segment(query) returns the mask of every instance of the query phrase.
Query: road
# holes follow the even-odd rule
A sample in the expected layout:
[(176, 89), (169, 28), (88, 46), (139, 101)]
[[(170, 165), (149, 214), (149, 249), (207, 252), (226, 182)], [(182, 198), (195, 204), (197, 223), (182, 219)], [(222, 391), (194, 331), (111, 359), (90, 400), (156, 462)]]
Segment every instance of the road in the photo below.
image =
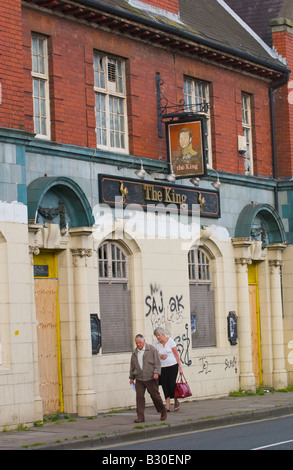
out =
[(187, 433), (178, 434), (166, 437), (155, 438), (146, 440), (140, 440), (113, 446), (109, 446), (102, 448), (108, 451), (120, 450), (121, 451), (171, 451), (181, 451), (204, 450), (293, 450), (293, 415), (289, 415), (281, 418), (266, 419), (247, 423), (237, 424), (230, 426), (225, 426)]

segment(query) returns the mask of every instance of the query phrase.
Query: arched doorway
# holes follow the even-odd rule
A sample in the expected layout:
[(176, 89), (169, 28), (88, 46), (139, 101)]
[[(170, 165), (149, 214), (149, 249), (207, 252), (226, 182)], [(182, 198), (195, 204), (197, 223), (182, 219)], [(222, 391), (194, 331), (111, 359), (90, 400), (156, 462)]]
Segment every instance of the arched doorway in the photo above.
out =
[[(63, 177), (41, 177), (31, 182), (27, 189), (28, 197), (28, 209), (29, 223), (43, 225), (43, 245), (34, 251), (34, 283), (36, 314), (40, 395), (43, 403), (43, 414), (49, 414), (63, 411), (63, 393), (61, 339), (59, 300), (59, 283), (58, 242), (54, 247), (48, 241), (53, 231), (56, 236), (54, 241), (68, 235), (69, 228), (82, 227), (90, 227), (94, 221), (89, 203), (81, 188), (71, 179)], [(54, 226), (54, 230), (49, 229)]]
[(243, 208), (237, 221), (233, 243), (237, 254), (235, 259), (239, 273), (241, 270), (241, 284), (239, 283), (239, 296), (242, 296), (238, 306), (241, 316), (243, 326), (246, 330), (246, 337), (241, 341), (247, 345), (246, 357), (251, 356), (251, 370), (255, 378), (255, 386), (261, 386), (263, 382), (268, 385), (277, 383), (276, 377), (281, 377), (279, 383), (285, 383), (286, 372), (283, 365), (284, 361), (283, 340), (282, 297), (282, 251), (286, 246), (286, 236), (282, 221), (277, 211), (268, 204), (255, 204), (251, 203)]
[(252, 240), (262, 241), (264, 248), (267, 244), (278, 243), (284, 243), (286, 240), (285, 230), (281, 219), (277, 211), (273, 207), (268, 204), (251, 203), (245, 206), (242, 210), (238, 218), (235, 229), (235, 238), (249, 238)]

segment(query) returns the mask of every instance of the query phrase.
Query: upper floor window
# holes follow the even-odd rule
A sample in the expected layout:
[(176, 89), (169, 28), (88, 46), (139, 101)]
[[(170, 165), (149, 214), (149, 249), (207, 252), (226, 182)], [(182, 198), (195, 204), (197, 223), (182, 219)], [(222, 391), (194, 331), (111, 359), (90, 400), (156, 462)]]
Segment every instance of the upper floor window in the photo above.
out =
[(184, 102), (186, 111), (193, 111), (194, 113), (201, 114), (205, 117), (205, 136), (206, 158), (206, 162), (208, 167), (212, 167), (211, 133), (210, 108), (209, 104), (210, 102), (209, 83), (189, 78), (184, 78)]
[(32, 37), (32, 67), (33, 89), (33, 101), (34, 123), (34, 131), (38, 137), (50, 139), (50, 118), (49, 95), (49, 85), (48, 62), (48, 51), (47, 38), (43, 36), (34, 34)]
[(245, 174), (253, 174), (253, 160), (252, 137), (252, 133), (251, 110), (251, 95), (246, 93), (242, 93), (242, 120), (243, 136), (245, 137), (246, 145), (246, 152), (244, 155), (244, 164)]
[(97, 147), (125, 152), (129, 151), (128, 150), (127, 121), (126, 102), (125, 67), (125, 61), (99, 53), (94, 53), (94, 76), (95, 98), (96, 129)]

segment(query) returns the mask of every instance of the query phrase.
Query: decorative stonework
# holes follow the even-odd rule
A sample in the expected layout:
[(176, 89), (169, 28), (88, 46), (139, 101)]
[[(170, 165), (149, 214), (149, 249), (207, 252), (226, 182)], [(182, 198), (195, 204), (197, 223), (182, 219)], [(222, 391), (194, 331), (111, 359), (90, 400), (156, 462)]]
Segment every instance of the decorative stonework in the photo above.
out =
[(253, 264), (252, 263), (252, 259), (248, 257), (238, 257), (240, 258), (235, 258), (235, 263), (237, 267), (237, 270), (238, 272), (243, 268), (247, 270), (247, 265)]
[(78, 248), (76, 249), (71, 249), (71, 251), (73, 258), (74, 266), (77, 266), (78, 260), (79, 259), (84, 259), (85, 263), (85, 266), (87, 266), (87, 258), (91, 257), (93, 253), (92, 254), (93, 250), (92, 249)]
[(32, 255), (39, 255), (40, 251), (39, 247), (37, 246), (31, 246), (30, 244), (29, 249), (29, 254)]
[(281, 268), (283, 265), (283, 261), (281, 260), (276, 259), (274, 260), (269, 260), (269, 264), (271, 271), (272, 275), (274, 271), (274, 269), (278, 269), (280, 274), (281, 274)]

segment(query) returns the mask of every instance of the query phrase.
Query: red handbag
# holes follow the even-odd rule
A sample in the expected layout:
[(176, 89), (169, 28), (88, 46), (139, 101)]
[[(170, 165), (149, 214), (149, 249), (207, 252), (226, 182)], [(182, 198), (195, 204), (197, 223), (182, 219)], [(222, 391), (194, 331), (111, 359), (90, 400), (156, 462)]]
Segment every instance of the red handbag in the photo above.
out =
[(180, 377), (175, 386), (175, 390), (174, 397), (175, 399), (184, 398), (191, 396), (192, 396), (192, 393), (190, 388), (187, 382), (183, 373), (180, 373)]

